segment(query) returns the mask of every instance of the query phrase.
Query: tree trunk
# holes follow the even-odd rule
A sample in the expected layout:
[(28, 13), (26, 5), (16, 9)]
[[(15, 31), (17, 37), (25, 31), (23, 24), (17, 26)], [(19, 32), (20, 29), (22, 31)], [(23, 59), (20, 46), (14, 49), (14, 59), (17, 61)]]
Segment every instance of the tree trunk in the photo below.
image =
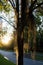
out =
[[(34, 17), (31, 13), (31, 15), (29, 15), (28, 21), (29, 21), (28, 25), (29, 23), (29, 28), (28, 35), (29, 41), (28, 42), (30, 46), (31, 58), (34, 59), (35, 59), (36, 46), (36, 29), (35, 24)], [(32, 41), (31, 39), (32, 37)], [(31, 34), (32, 34), (32, 35), (31, 36)]]
[(19, 18), (19, 0), (17, 0), (17, 8), (18, 16), (17, 29), (17, 38), (18, 50), (18, 65), (23, 65), (23, 33), (22, 35), (24, 27), (26, 25), (25, 22), (26, 17), (25, 12), (26, 0), (22, 0), (21, 3), (21, 18)]
[(33, 44), (31, 53), (31, 57), (34, 61), (35, 60), (36, 48), (36, 29), (35, 26), (33, 31), (32, 29), (33, 33), (32, 31), (33, 35)]

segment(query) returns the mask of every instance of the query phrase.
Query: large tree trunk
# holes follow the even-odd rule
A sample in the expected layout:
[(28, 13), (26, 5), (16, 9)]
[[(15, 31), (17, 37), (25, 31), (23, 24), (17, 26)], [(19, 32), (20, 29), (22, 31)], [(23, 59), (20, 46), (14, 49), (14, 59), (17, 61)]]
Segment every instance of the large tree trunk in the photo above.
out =
[(18, 50), (18, 65), (23, 65), (23, 31), (25, 24), (26, 26), (25, 21), (26, 17), (25, 10), (26, 4), (26, 0), (22, 0), (21, 3), (21, 18), (19, 18), (19, 0), (17, 0), (17, 8), (18, 16), (17, 29), (17, 38)]

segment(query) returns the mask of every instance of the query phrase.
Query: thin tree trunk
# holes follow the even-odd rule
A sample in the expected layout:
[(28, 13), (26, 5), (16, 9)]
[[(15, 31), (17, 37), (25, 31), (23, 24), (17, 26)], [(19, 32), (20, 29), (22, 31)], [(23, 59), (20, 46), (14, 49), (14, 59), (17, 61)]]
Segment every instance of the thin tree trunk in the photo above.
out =
[[(34, 16), (30, 13), (28, 20), (29, 21), (28, 25), (29, 23), (29, 28), (28, 35), (29, 41), (28, 42), (30, 46), (31, 58), (34, 59), (35, 59), (36, 46), (36, 29), (35, 25)], [(31, 40), (31, 36), (33, 39)], [(30, 42), (32, 41), (32, 43)], [(32, 36), (31, 35), (32, 33)]]
[(33, 58), (31, 59), (35, 60), (36, 50), (36, 28), (34, 26), (33, 35), (34, 35), (33, 40)]

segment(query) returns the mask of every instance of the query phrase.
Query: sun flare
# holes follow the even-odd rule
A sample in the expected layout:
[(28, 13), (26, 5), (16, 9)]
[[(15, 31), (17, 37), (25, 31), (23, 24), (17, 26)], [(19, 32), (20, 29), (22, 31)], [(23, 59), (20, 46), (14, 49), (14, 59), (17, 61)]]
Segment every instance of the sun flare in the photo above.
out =
[(7, 34), (3, 36), (2, 40), (2, 44), (7, 45), (11, 44), (9, 43), (11, 40), (11, 36), (8, 35), (10, 34)]

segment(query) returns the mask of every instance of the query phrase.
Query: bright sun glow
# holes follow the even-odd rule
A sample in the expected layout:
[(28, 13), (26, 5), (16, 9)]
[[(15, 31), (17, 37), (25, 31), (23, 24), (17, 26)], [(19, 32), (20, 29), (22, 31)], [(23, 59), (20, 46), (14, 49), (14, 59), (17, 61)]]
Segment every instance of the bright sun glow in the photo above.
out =
[(10, 34), (5, 34), (7, 35), (4, 35), (2, 39), (2, 43), (5, 45), (9, 45), (9, 43), (11, 40), (11, 36), (8, 35)]
[[(16, 17), (15, 20), (14, 20), (14, 16), (15, 16), (14, 10), (11, 8), (11, 10), (8, 15), (8, 14), (3, 11), (2, 13), (0, 13), (0, 16), (3, 16), (3, 19), (2, 19), (2, 30), (6, 32), (3, 36), (1, 36), (1, 41), (4, 46), (9, 46), (10, 45), (13, 38), (13, 30), (15, 29), (10, 25), (11, 24), (14, 25), (15, 23), (13, 24), (14, 21), (16, 21)], [(10, 24), (7, 21), (9, 21), (10, 22)], [(8, 20), (6, 21), (6, 20)], [(12, 15), (13, 14), (13, 15)], [(11, 21), (11, 22), (10, 21)], [(11, 23), (12, 22), (12, 23)]]

